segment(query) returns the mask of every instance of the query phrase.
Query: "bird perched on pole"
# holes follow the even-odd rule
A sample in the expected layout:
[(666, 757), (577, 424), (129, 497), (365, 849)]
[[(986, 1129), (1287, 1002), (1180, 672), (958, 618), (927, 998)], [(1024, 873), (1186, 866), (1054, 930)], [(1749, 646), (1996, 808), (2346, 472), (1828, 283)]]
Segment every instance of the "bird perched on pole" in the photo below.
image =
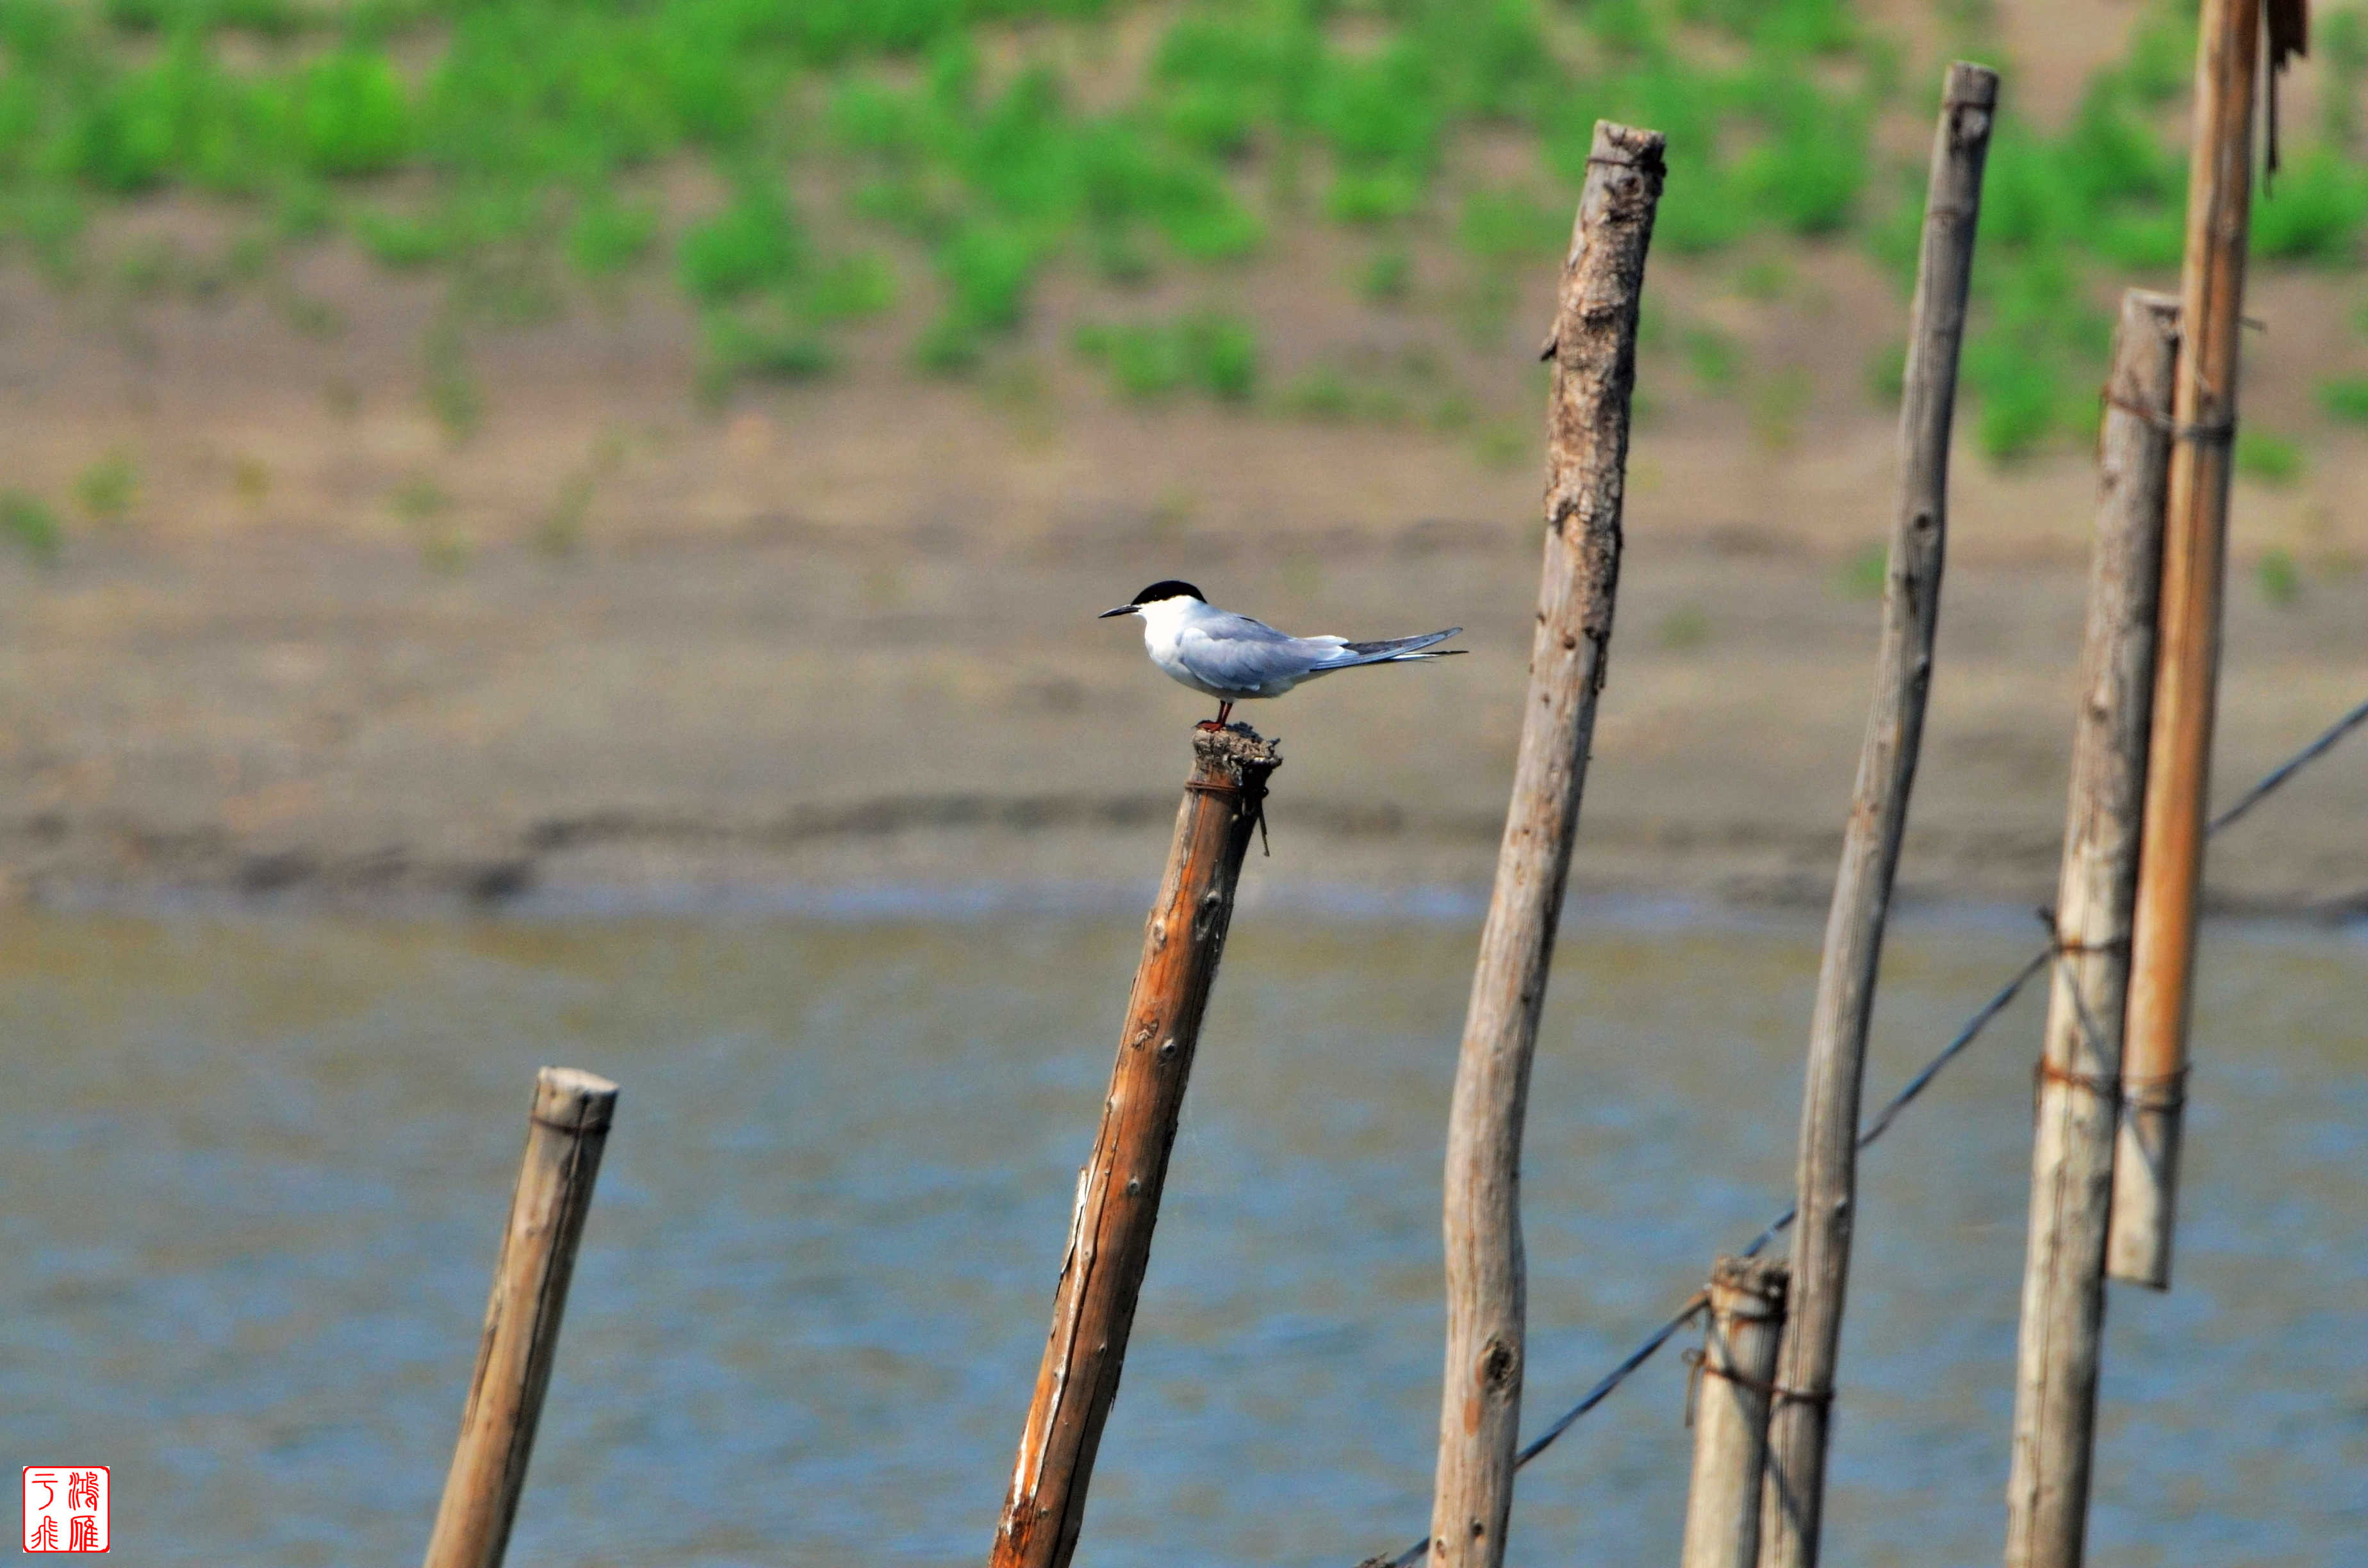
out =
[(1424, 651), (1463, 631), (1460, 627), (1413, 637), (1355, 642), (1338, 636), (1293, 637), (1250, 618), (1212, 607), (1195, 585), (1170, 578), (1148, 585), (1131, 603), (1102, 612), (1101, 619), (1134, 615), (1143, 619), (1145, 647), (1153, 665), (1180, 684), (1220, 700), (1219, 715), (1198, 727), (1222, 730), (1238, 700), (1276, 698), (1307, 680), (1338, 670), (1379, 664), (1431, 660), (1464, 652), (1461, 650)]

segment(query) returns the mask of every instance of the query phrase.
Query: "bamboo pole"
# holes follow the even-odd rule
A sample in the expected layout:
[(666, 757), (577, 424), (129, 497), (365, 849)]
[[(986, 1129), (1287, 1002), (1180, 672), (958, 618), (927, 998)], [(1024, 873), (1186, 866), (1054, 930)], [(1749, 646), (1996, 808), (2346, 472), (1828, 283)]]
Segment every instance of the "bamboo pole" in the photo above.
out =
[(1544, 562), (1515, 778), (1459, 1057), (1448, 1135), (1444, 1210), (1448, 1327), (1429, 1561), (1439, 1568), (1497, 1568), (1502, 1560), (1513, 1479), (1524, 1353), (1525, 1276), (1518, 1208), (1520, 1149), (1531, 1066), (1612, 627), (1639, 297), (1664, 167), (1661, 134), (1598, 121), (1546, 354), (1552, 360)]
[(991, 1552), (991, 1568), (1063, 1568), (1076, 1550), (1100, 1434), (1116, 1394), (1201, 1020), (1224, 947), (1245, 851), (1262, 816), (1268, 778), (1281, 761), (1276, 745), (1240, 726), (1199, 732), (1163, 883), (1150, 915), (1101, 1122), (1088, 1162), (1079, 1173), (1071, 1228), (1057, 1282), (1052, 1325)]
[(1931, 670), (1946, 533), (1948, 450), (1983, 168), (1997, 97), (1998, 74), (1979, 65), (1958, 62), (1948, 70), (1933, 146), (1902, 404), (1900, 500), (1891, 545), (1875, 687), (1830, 914), (1813, 1020), (1800, 1142), (1791, 1309), (1780, 1366), (1781, 1392), (1771, 1420), (1760, 1559), (1763, 1568), (1813, 1568), (1817, 1557), (1827, 1434), (1855, 1211), (1855, 1153), (1865, 1048), (1885, 922), (1917, 762)]
[(2112, 1277), (2160, 1289), (2169, 1287), (2189, 1019), (2219, 657), (2226, 514), (2237, 412), (2239, 337), (2249, 212), (2254, 85), (2260, 62), (2260, 0), (2204, 0), (2201, 16), (2181, 302), (2183, 332), (2172, 412), (2179, 434), (2169, 460), (2160, 600), (2160, 633), (2128, 1004), (2123, 1128), (2117, 1159), (2107, 1266)]
[(2111, 1209), (2122, 1040), (2146, 760), (2179, 302), (2174, 297), (2135, 290), (2124, 293), (2115, 336), (2100, 444), (2100, 488), (2055, 926), (2057, 949), (2039, 1080), (2009, 1500), (2007, 1568), (2078, 1568), (2082, 1560), (2105, 1295), (2104, 1252)]
[(507, 1549), (549, 1379), (574, 1264), (619, 1092), (616, 1084), (577, 1069), (545, 1067), (538, 1072), (525, 1152), (496, 1267), (480, 1347), (459, 1437), (425, 1559), (425, 1568), (498, 1568)]
[(1786, 1311), (1788, 1270), (1780, 1260), (1722, 1256), (1716, 1263), (1708, 1290), (1708, 1317), (1693, 1415), (1695, 1443), (1680, 1568), (1755, 1568), (1759, 1547), (1767, 1430), (1777, 1358)]

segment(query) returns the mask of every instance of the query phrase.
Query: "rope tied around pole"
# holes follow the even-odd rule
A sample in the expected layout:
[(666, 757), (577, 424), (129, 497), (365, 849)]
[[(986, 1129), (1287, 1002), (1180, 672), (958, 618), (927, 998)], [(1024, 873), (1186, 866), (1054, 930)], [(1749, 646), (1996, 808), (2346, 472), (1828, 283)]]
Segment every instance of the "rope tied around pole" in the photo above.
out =
[(1714, 1365), (1703, 1348), (1691, 1347), (1681, 1353), (1680, 1358), (1689, 1368), (1684, 1426), (1692, 1427), (1696, 1396), (1701, 1378), (1707, 1376), (1718, 1379), (1770, 1399), (1830, 1403), (1834, 1396), (1830, 1389), (1818, 1395), (1787, 1388), (1773, 1380), (1754, 1379), (1729, 1367)]
[[(1262, 788), (1256, 793), (1252, 806), (1252, 821), (1259, 834), (1263, 858), (1271, 858), (1266, 814), (1266, 792)], [(1188, 791), (1214, 795), (1240, 796), (1246, 791), (1238, 781), (1230, 783), (1190, 779), (1183, 786)]]
[(2135, 416), (2150, 427), (2168, 435), (2171, 439), (2218, 445), (2233, 440), (2237, 426), (2233, 416), (2214, 421), (2180, 423), (2156, 408), (2124, 397), (2109, 385), (2100, 392), (2100, 400), (2103, 404)]

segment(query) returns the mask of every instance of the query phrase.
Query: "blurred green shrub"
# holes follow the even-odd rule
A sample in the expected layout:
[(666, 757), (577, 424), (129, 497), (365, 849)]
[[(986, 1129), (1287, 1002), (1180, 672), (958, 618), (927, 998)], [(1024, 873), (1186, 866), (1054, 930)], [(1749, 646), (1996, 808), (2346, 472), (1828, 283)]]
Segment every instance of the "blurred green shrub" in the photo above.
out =
[(2292, 439), (2266, 431), (2240, 426), (2236, 442), (2235, 461), (2238, 472), (2272, 486), (2291, 485), (2300, 478), (2305, 465), (2301, 447)]
[(2368, 423), (2368, 375), (2336, 377), (2321, 382), (2317, 389), (2317, 397), (2322, 410), (2332, 417), (2351, 423)]
[(138, 498), (140, 481), (139, 469), (129, 452), (120, 449), (109, 451), (83, 470), (74, 483), (74, 495), (86, 514), (101, 523), (120, 523), (130, 514)]
[(1223, 312), (1202, 312), (1180, 316), (1170, 322), (1080, 326), (1073, 342), (1079, 355), (1103, 369), (1116, 391), (1135, 401), (1154, 401), (1185, 390), (1200, 392), (1221, 403), (1247, 403), (1256, 393), (1260, 365), (1256, 332), (1247, 323)]
[(2265, 601), (2274, 608), (2285, 608), (2300, 599), (2303, 585), (2300, 567), (2290, 551), (2282, 548), (2272, 548), (2264, 551), (2256, 562), (2255, 581)]
[(0, 491), (0, 534), (5, 534), (36, 564), (53, 565), (63, 552), (63, 534), (53, 511), (40, 497), (20, 490)]

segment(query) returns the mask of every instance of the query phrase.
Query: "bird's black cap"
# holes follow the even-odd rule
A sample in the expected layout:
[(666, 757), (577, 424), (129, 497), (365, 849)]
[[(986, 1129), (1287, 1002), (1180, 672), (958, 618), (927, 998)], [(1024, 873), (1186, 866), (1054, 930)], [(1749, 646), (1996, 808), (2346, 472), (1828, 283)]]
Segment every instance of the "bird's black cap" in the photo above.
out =
[(1184, 581), (1169, 579), (1152, 584), (1142, 590), (1131, 603), (1139, 606), (1178, 597), (1187, 597), (1206, 602), (1203, 594), (1194, 585)]

